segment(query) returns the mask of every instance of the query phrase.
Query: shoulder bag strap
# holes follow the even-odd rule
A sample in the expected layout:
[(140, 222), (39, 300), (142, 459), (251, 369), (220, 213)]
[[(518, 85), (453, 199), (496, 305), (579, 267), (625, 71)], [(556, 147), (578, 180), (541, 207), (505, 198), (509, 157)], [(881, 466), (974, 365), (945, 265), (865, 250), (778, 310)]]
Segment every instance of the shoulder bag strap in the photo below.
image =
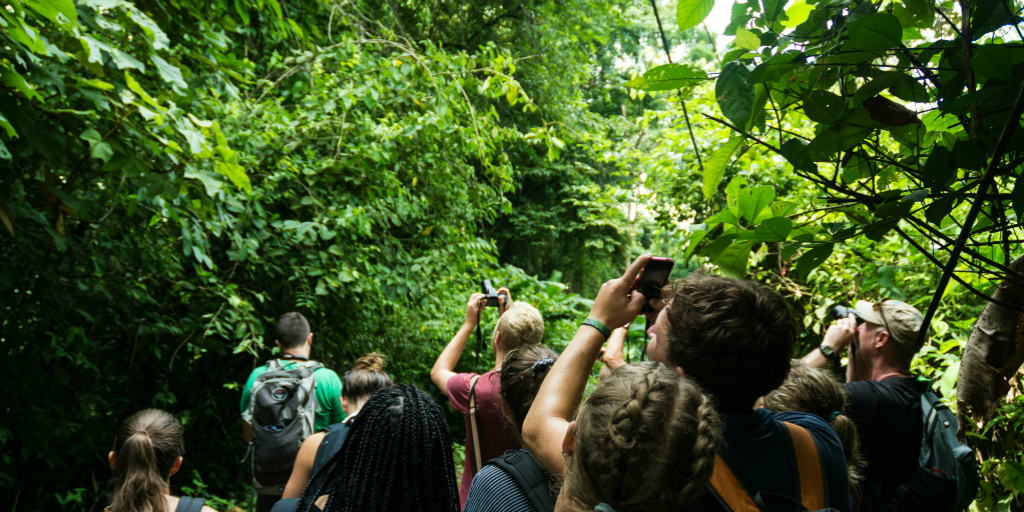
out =
[(726, 509), (731, 512), (760, 512), (760, 510), (735, 476), (722, 457), (716, 453), (716, 458), (713, 473), (709, 484), (713, 494)]
[(480, 448), (477, 415), (477, 403), (475, 395), (475, 386), (480, 376), (476, 375), (470, 380), (469, 399), (469, 405), (468, 412), (470, 420), (475, 464), (474, 469), (474, 475), (483, 465), (482, 456)]
[(509, 450), (502, 456), (488, 460), (487, 465), (494, 465), (505, 471), (516, 483), (536, 512), (553, 512), (555, 508), (555, 502), (551, 495), (545, 472), (524, 450), (513, 451)]
[(201, 512), (206, 500), (202, 498), (193, 498), (182, 496), (179, 500), (178, 504), (175, 510), (177, 512)]
[(819, 454), (813, 439), (807, 430), (797, 425), (787, 422), (783, 422), (790, 432), (797, 460), (800, 483), (801, 501), (808, 510), (820, 510), (825, 508), (824, 497), (824, 483)]

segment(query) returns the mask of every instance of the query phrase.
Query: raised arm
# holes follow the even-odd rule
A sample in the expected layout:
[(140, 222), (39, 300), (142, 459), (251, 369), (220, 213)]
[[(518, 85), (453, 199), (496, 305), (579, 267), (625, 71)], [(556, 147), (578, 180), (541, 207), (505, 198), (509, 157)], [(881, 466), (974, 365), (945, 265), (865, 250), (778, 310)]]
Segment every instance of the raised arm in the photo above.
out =
[[(848, 347), (856, 334), (857, 326), (856, 319), (851, 313), (847, 318), (841, 319), (830, 325), (823, 338), (821, 345), (831, 347), (835, 354), (835, 359), (838, 360), (842, 351)], [(826, 358), (817, 346), (809, 353), (802, 358), (803, 362), (813, 367), (823, 367), (828, 365), (830, 361)]]
[(431, 379), (441, 392), (447, 394), (447, 383), (450, 378), (455, 375), (454, 369), (469, 339), (473, 329), (478, 325), (480, 312), (483, 307), (482, 300), (485, 294), (479, 293), (474, 293), (467, 303), (465, 320), (462, 326), (437, 359), (431, 371)]
[[(554, 364), (539, 391), (524, 423), (523, 440), (534, 456), (548, 472), (561, 478), (564, 472), (564, 460), (561, 453), (563, 440), (579, 405), (591, 370), (606, 339), (601, 332), (591, 326), (581, 325), (569, 345)], [(644, 302), (642, 294), (630, 288), (640, 270), (651, 258), (650, 254), (638, 257), (622, 277), (607, 282), (602, 286), (591, 310), (589, 317), (611, 327), (629, 324), (639, 314)]]

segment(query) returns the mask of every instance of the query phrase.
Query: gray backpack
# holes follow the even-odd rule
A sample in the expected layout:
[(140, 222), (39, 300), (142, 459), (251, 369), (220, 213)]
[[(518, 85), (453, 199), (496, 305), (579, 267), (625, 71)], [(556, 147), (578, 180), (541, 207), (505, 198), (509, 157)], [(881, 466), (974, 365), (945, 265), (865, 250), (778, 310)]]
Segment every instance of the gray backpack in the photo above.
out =
[(980, 478), (974, 452), (970, 447), (959, 441), (956, 435), (958, 426), (955, 415), (924, 383), (918, 383), (922, 386), (923, 438), (917, 473), (913, 479), (899, 489), (903, 496), (901, 510), (909, 512), (939, 512), (964, 510), (970, 506), (978, 491)]
[(284, 369), (281, 361), (276, 359), (267, 362), (268, 371), (257, 378), (250, 392), (250, 402), (245, 417), (252, 424), (253, 446), (253, 476), (255, 488), (282, 488), (288, 481), (296, 456), (303, 441), (314, 432), (316, 412), (320, 410), (316, 395), (315, 370), (324, 367), (320, 362), (296, 362), (292, 368)]

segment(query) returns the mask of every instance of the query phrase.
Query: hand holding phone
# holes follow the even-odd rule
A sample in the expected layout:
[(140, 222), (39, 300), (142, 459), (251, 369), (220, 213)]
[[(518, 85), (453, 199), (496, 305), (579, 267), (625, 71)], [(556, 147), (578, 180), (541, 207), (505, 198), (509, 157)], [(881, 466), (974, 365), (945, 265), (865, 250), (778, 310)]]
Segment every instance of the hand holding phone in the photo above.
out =
[(654, 312), (654, 308), (649, 305), (650, 301), (661, 298), (662, 290), (668, 283), (671, 272), (674, 266), (674, 261), (670, 258), (654, 257), (644, 266), (637, 278), (631, 290), (635, 289), (645, 296), (645, 303), (641, 312)]

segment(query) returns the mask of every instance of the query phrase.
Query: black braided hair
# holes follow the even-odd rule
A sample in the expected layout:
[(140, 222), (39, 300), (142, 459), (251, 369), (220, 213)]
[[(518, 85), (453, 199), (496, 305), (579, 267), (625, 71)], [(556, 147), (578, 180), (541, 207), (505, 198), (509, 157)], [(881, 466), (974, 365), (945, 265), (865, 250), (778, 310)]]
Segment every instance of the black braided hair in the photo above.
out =
[(350, 431), (341, 449), (323, 468), (327, 475), (320, 489), (306, 488), (298, 512), (308, 512), (316, 498), (324, 494), (331, 494), (322, 512), (358, 511), (363, 512), (385, 511), (459, 512), (460, 508), (450, 433), (445, 416), (431, 397), (413, 386), (399, 384), (390, 388), (381, 389), (372, 395), (352, 421)]

